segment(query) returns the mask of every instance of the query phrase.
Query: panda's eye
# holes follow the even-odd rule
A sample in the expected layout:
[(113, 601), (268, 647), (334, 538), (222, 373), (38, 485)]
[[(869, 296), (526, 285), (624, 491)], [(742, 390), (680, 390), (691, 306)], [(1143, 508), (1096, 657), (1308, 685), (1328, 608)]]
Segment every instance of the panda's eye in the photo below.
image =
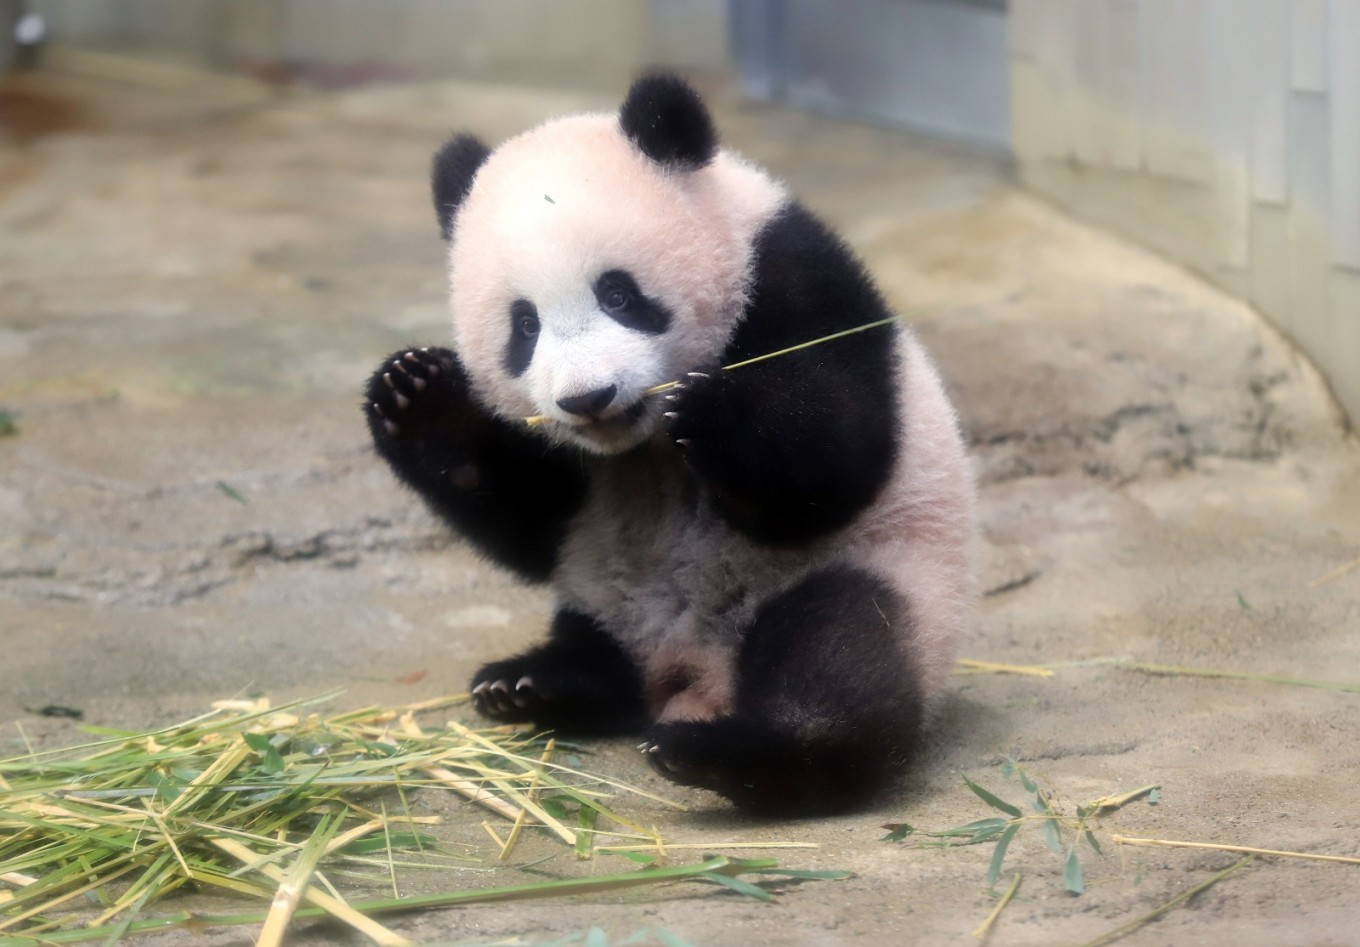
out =
[(631, 302), (631, 295), (624, 290), (615, 288), (607, 293), (604, 300), (605, 308), (615, 311), (627, 309)]
[(539, 321), (537, 317), (533, 315), (522, 315), (517, 318), (516, 328), (520, 335), (527, 338), (535, 337), (539, 333), (540, 329)]

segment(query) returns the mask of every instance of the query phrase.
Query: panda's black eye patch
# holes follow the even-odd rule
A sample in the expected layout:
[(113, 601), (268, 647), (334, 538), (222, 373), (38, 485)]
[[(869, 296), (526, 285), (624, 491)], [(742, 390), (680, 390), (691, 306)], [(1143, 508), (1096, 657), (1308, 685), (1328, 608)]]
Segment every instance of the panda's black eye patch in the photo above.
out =
[(670, 328), (672, 314), (665, 306), (642, 293), (632, 275), (625, 270), (609, 270), (599, 276), (593, 285), (593, 290), (602, 312), (625, 327), (650, 334), (663, 334)]
[(504, 355), (504, 365), (508, 373), (513, 377), (518, 377), (526, 371), (531, 361), (540, 327), (537, 310), (533, 303), (524, 299), (518, 299), (513, 302), (510, 308), (510, 335)]

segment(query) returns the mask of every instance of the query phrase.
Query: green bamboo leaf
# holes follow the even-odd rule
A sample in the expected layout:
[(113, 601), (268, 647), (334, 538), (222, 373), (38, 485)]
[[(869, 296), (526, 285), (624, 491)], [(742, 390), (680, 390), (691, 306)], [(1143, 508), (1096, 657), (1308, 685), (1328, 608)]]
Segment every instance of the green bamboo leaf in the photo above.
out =
[(609, 947), (609, 939), (603, 930), (598, 927), (592, 927), (586, 934), (584, 942), (585, 947)]
[(997, 841), (989, 866), (987, 877), (987, 882), (989, 886), (995, 885), (999, 878), (1006, 851), (1011, 841), (1021, 826), (1020, 822), (1013, 822), (1006, 828)]
[(1062, 853), (1064, 849), (1056, 821), (1050, 818), (1043, 822), (1044, 834), (1046, 842), (1052, 851)]
[(649, 865), (654, 864), (657, 858), (656, 854), (652, 854), (637, 852), (617, 852), (612, 854), (617, 854), (637, 864), (644, 865)]
[(592, 850), (598, 811), (593, 807), (582, 805), (578, 811), (577, 824), (577, 834), (574, 850), (577, 857), (583, 859), (589, 858)]
[(963, 779), (973, 793), (990, 806), (1018, 819), (1022, 814), (1021, 810), (1017, 807), (1000, 799), (996, 796), (970, 779), (967, 775), (963, 773)]
[(728, 888), (739, 893), (759, 900), (768, 901), (773, 900), (773, 896), (767, 891), (752, 883), (736, 877), (718, 872), (704, 872), (697, 877)]
[(1094, 835), (1091, 830), (1088, 829), (1084, 831), (1084, 837), (1093, 850), (1102, 855), (1104, 855)]
[(888, 824), (882, 827), (889, 829), (888, 833), (880, 838), (879, 841), (901, 841), (915, 832), (914, 827), (906, 823), (897, 823), (895, 824)]
[(1075, 844), (1068, 854), (1064, 868), (1064, 886), (1065, 890), (1075, 895), (1081, 895), (1084, 891), (1084, 882), (1083, 875)]
[(953, 838), (957, 837), (978, 838), (979, 834), (989, 832), (993, 835), (997, 834), (1008, 824), (1008, 820), (997, 817), (986, 818), (957, 827), (937, 832), (925, 833), (933, 837)]

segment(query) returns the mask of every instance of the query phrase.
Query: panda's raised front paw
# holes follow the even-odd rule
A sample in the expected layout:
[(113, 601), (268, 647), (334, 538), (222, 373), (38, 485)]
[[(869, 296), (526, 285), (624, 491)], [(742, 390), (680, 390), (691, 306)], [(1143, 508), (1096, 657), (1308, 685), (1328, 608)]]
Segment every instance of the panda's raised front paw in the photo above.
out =
[(455, 354), (447, 348), (428, 347), (398, 351), (387, 357), (370, 378), (366, 390), (366, 412), (375, 441), (419, 438), (447, 424), (470, 403), (465, 380)]

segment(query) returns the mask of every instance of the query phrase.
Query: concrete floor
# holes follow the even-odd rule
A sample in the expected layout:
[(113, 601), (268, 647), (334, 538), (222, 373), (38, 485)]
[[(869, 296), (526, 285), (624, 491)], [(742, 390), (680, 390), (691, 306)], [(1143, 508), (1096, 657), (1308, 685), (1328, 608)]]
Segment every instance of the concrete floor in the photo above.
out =
[[(988, 815), (959, 772), (1017, 796), (994, 767), (1009, 755), (1072, 803), (1153, 781), (1163, 785), (1159, 806), (1134, 805), (1104, 820), (1109, 832), (1360, 856), (1360, 694), (1254, 682), (1140, 674), (1086, 661), (1110, 658), (1360, 683), (1360, 570), (1314, 589), (1308, 582), (1360, 554), (1360, 452), (1315, 372), (1252, 313), (1174, 267), (1064, 218), (1015, 190), (997, 164), (888, 132), (753, 106), (714, 89), (724, 140), (781, 175), (862, 252), (895, 305), (915, 313), (954, 390), (974, 447), (983, 498), (982, 600), (966, 656), (1005, 663), (1073, 663), (1050, 678), (961, 675), (933, 746), (901, 794), (869, 814), (798, 824), (751, 824), (711, 796), (675, 791), (692, 811), (630, 810), (672, 839), (799, 840), (821, 846), (780, 855), (787, 866), (853, 869), (854, 880), (798, 886), (768, 905), (696, 888), (564, 903), (474, 907), (397, 919), (393, 925), (424, 942), (538, 941), (598, 926), (614, 937), (654, 924), (698, 944), (957, 943), (988, 914), (987, 845), (946, 851), (878, 841), (884, 821), (941, 829)], [(54, 77), (24, 90), (42, 117), (0, 131), (0, 407), (15, 413), (19, 432), (0, 441), (0, 714), (43, 743), (77, 742), (77, 725), (30, 713), (52, 702), (83, 708), (88, 721), (127, 728), (167, 723), (240, 691), (288, 698), (347, 686), (346, 705), (415, 700), (460, 689), (476, 665), (540, 635), (548, 602), (482, 565), (446, 536), (370, 455), (356, 399), (370, 365), (397, 345), (446, 337), (442, 254), (425, 187), (429, 154), (455, 126), (498, 140), (549, 114), (616, 103), (570, 92), (447, 84), (281, 99), (202, 88), (193, 97)], [(1006, 861), (1025, 881), (990, 938), (997, 945), (1080, 943), (1148, 910), (1234, 861), (1224, 853), (1104, 846), (1105, 858), (1086, 858), (1087, 893), (1063, 895), (1060, 858), (1022, 832)], [(1139, 944), (1355, 944), (1357, 866), (1263, 859), (1128, 940)], [(624, 741), (596, 745), (591, 767), (664, 791)], [(424, 890), (506, 883), (523, 876), (508, 868), (415, 881)], [(156, 943), (247, 944), (248, 930), (159, 937)], [(476, 817), (448, 827), (450, 838), (490, 856)], [(348, 943), (331, 928), (311, 928), (296, 943)], [(598, 870), (562, 857), (542, 867), (562, 876)], [(0, 753), (21, 745), (6, 726)]]

